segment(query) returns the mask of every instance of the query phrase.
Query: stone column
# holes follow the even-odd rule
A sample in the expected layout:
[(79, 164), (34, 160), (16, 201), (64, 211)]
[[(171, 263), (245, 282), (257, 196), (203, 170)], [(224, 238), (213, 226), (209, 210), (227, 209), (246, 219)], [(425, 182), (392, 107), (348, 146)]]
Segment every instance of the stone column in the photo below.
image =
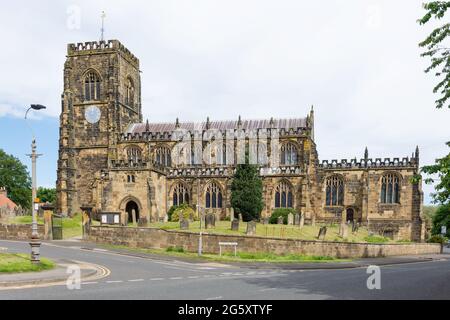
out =
[(92, 220), (92, 211), (93, 207), (88, 205), (80, 207), (80, 208), (82, 211), (82, 236), (83, 240), (89, 239), (88, 238), (90, 232), (90, 228)]
[(46, 203), (40, 207), (44, 210), (44, 240), (53, 240), (52, 229), (52, 216), (54, 212), (54, 205)]

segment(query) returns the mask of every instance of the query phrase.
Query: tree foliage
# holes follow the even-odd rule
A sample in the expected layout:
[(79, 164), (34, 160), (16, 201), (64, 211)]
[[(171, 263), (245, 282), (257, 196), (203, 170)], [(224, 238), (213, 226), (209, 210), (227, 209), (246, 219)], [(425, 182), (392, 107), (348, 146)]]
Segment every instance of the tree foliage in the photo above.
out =
[(47, 203), (56, 204), (56, 189), (54, 188), (49, 188), (39, 187), (37, 191), (37, 198), (39, 198), (42, 203)]
[(21, 163), (20, 160), (11, 155), (6, 154), (1, 148), (0, 151), (0, 186), (6, 187), (8, 193), (8, 197), (14, 202), (24, 208), (30, 208), (31, 202), (31, 180), (28, 172), (26, 166)]
[(442, 226), (446, 226), (447, 230), (446, 236), (450, 238), (450, 204), (445, 204), (447, 205), (442, 205), (438, 207), (438, 208), (433, 216), (433, 221), (432, 234), (435, 235), (441, 234), (441, 228)]
[(231, 186), (231, 203), (236, 215), (241, 213), (244, 221), (249, 221), (258, 219), (263, 208), (263, 203), (262, 199), (263, 189), (262, 181), (259, 175), (258, 167), (247, 163), (238, 165)]
[[(436, 192), (432, 194), (435, 203), (438, 203), (442, 205), (450, 204), (450, 153), (444, 157), (436, 160), (434, 165), (425, 166), (421, 169), (422, 173), (430, 175), (437, 175), (438, 179), (437, 183), (434, 188)], [(429, 177), (424, 180), (426, 184), (431, 184), (435, 183), (436, 178)], [(450, 147), (450, 142), (445, 143)]]
[[(435, 101), (437, 109), (447, 105), (450, 108), (448, 101), (450, 97), (450, 45), (445, 43), (445, 39), (448, 41), (450, 33), (450, 23), (447, 22), (433, 30), (425, 40), (419, 43), (419, 46), (426, 49), (420, 56), (426, 57), (430, 57), (431, 63), (425, 70), (426, 73), (433, 71), (439, 79), (438, 84), (434, 87), (433, 92), (438, 94), (441, 96)], [(428, 23), (432, 18), (439, 20), (443, 18), (447, 10), (450, 6), (450, 1), (434, 1), (423, 4), (426, 13), (418, 22), (422, 25)]]

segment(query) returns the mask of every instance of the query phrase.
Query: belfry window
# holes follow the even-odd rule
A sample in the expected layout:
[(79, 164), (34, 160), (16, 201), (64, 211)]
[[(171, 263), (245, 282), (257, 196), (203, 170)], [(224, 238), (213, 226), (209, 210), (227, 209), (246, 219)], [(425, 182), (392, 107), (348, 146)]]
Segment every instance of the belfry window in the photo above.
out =
[(222, 193), (220, 187), (215, 183), (211, 183), (208, 187), (206, 191), (205, 200), (205, 207), (208, 208), (222, 208), (222, 201), (223, 203)]
[(173, 190), (173, 205), (176, 206), (180, 205), (184, 203), (189, 204), (189, 194), (187, 188), (182, 184), (177, 184)]
[(293, 208), (293, 193), (290, 186), (285, 182), (281, 182), (276, 188), (275, 193), (275, 208)]
[(281, 153), (280, 164), (283, 165), (296, 165), (298, 162), (298, 152), (297, 148), (294, 144), (290, 143), (287, 143), (281, 146)]
[(91, 71), (86, 74), (84, 81), (85, 88), (84, 89), (84, 95), (85, 101), (95, 101), (100, 100), (100, 79), (96, 72), (92, 71)]
[(134, 107), (134, 101), (135, 91), (133, 83), (131, 79), (129, 77), (127, 80), (126, 89), (125, 104), (129, 106)]
[(393, 174), (387, 174), (382, 177), (382, 181), (380, 198), (380, 202), (383, 203), (400, 203), (400, 198), (399, 179), (397, 175)]
[(333, 176), (326, 179), (326, 206), (341, 206), (343, 205), (344, 193), (344, 185), (342, 179), (337, 176)]

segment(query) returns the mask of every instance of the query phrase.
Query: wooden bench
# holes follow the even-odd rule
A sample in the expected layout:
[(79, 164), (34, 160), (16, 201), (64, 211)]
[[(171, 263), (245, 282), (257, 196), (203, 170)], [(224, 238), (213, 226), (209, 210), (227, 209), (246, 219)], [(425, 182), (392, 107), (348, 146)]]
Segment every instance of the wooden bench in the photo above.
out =
[(221, 257), (222, 255), (222, 246), (234, 246), (234, 255), (236, 258), (237, 254), (237, 249), (238, 243), (236, 242), (219, 242), (219, 253)]

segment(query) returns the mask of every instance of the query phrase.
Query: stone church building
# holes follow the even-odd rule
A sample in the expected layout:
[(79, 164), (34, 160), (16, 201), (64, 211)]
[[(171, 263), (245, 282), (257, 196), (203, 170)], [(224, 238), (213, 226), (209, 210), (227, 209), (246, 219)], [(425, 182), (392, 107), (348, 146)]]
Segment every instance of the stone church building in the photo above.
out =
[[(171, 206), (186, 203), (193, 206), (198, 205), (202, 212), (212, 212), (222, 219), (232, 214), (230, 197), (231, 181), (236, 167), (230, 156), (238, 141), (233, 139), (220, 149), (208, 148), (208, 155), (212, 161), (173, 161), (173, 150), (178, 141), (174, 132), (181, 130), (190, 134), (215, 130), (222, 133), (255, 131), (269, 133), (277, 130), (279, 144), (266, 143), (268, 155), (276, 154), (278, 161), (260, 164), (260, 173), (263, 183), (263, 217), (270, 216), (274, 208), (289, 207), (304, 215), (306, 223), (315, 223), (345, 220), (356, 220), (374, 232), (397, 239), (420, 240), (425, 236), (421, 216), (423, 196), (420, 183), (412, 183), (411, 179), (419, 170), (419, 148), (409, 157), (397, 158), (369, 158), (367, 148), (362, 159), (319, 161), (314, 135), (314, 112), (312, 108), (304, 118), (286, 119), (248, 120), (239, 118), (234, 121), (217, 121), (208, 119), (199, 123), (185, 122), (177, 120), (172, 123), (154, 123), (142, 120), (140, 61), (117, 40), (69, 44), (64, 69), (64, 90), (62, 96), (57, 184), (58, 201), (57, 211), (69, 215), (80, 212), (80, 207), (90, 205), (98, 212), (121, 212), (123, 222), (129, 220), (133, 211), (137, 219), (145, 217), (150, 221), (162, 221)], [(201, 148), (207, 149), (207, 142), (200, 142)]]

